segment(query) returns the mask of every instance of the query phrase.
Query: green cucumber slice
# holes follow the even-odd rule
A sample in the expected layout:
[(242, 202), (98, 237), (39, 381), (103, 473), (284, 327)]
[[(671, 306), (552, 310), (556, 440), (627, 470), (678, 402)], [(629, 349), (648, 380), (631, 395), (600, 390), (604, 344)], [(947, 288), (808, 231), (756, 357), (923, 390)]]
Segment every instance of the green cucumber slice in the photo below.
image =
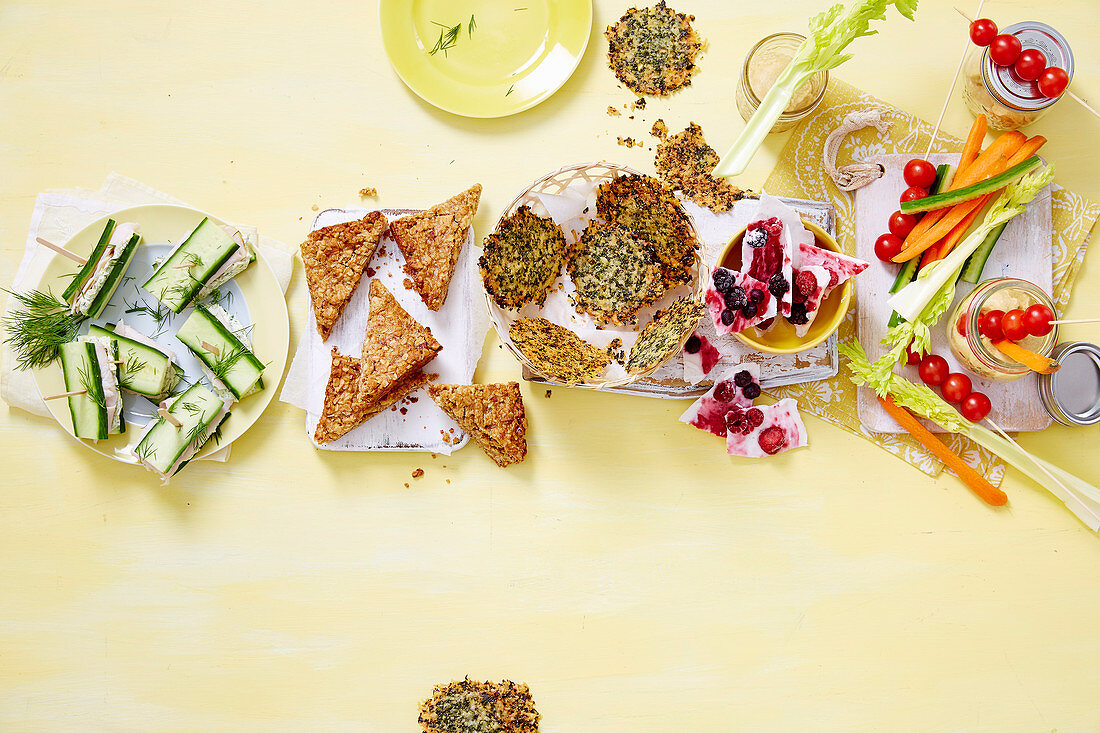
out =
[(194, 311), (177, 332), (177, 338), (189, 348), (238, 400), (250, 393), (264, 388), (260, 380), (264, 366), (242, 340), (204, 306), (197, 305)]
[(179, 374), (169, 355), (142, 342), (117, 334), (112, 323), (102, 327), (93, 324), (89, 329), (89, 336), (109, 338), (118, 346), (118, 360), (123, 363), (119, 366), (119, 380), (122, 388), (158, 401), (168, 395), (178, 382)]
[(107, 413), (95, 343), (80, 340), (62, 344), (60, 355), (66, 392), (85, 390), (83, 394), (70, 395), (67, 399), (73, 426), (74, 435), (79, 438), (94, 440), (104, 439), (108, 437), (109, 418)]
[(914, 213), (946, 208), (988, 194), (993, 193), (1017, 180), (1041, 165), (1042, 161), (1037, 155), (1031, 157), (1000, 174), (975, 184), (958, 189), (928, 196), (924, 198), (901, 203), (901, 212), (906, 213)]
[(137, 247), (141, 239), (141, 234), (135, 233), (131, 237), (114, 263), (95, 298), (89, 306), (88, 315), (92, 318), (98, 318), (106, 308), (121, 282), (137, 251)]
[(84, 264), (71, 281), (62, 294), (64, 300), (71, 303), (73, 298), (80, 290), (83, 285), (92, 274), (108, 245), (116, 225), (115, 219), (108, 219), (99, 240)]
[(142, 287), (175, 313), (179, 313), (193, 301), (195, 297), (221, 266), (240, 246), (218, 225), (205, 218), (154, 272)]
[(140, 461), (167, 477), (172, 467), (188, 447), (195, 443), (196, 450), (202, 446), (217, 427), (218, 415), (222, 412), (224, 404), (220, 398), (201, 384), (195, 384), (174, 400), (166, 410), (182, 425), (178, 428), (162, 416), (153, 425), (135, 447), (133, 453)]
[(948, 164), (941, 164), (937, 166), (936, 178), (929, 190), (929, 195), (936, 195), (946, 190), (951, 177), (950, 173), (953, 167)]
[(960, 279), (969, 283), (978, 283), (987, 261), (993, 249), (1009, 222), (1004, 222), (991, 230), (978, 248), (968, 258), (960, 274)]

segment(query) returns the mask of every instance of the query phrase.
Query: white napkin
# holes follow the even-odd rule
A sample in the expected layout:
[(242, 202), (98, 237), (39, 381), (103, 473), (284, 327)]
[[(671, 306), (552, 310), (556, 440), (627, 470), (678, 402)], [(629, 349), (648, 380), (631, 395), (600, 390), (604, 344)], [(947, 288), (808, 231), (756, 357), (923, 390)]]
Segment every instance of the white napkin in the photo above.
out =
[[(50, 190), (37, 196), (29, 227), (24, 254), (11, 287), (15, 292), (29, 290), (37, 284), (52, 258), (60, 256), (37, 244), (36, 238), (40, 236), (52, 242), (64, 242), (85, 226), (107, 214), (140, 205), (161, 203), (188, 206), (185, 202), (128, 177), (112, 172), (99, 190), (80, 189)], [(14, 355), (5, 347), (0, 358), (0, 396), (8, 405), (39, 416), (51, 417), (30, 372), (17, 370)], [(255, 227), (236, 225), (248, 242), (258, 243), (258, 248), (271, 267), (284, 293), (289, 283), (293, 267), (293, 251), (281, 242), (260, 235)], [(210, 460), (227, 460), (230, 446), (204, 457)], [(12, 305), (12, 300), (9, 296), (5, 309), (5, 316)]]
[[(331, 364), (331, 348), (335, 346), (342, 355), (360, 356), (368, 313), (368, 281), (377, 277), (406, 311), (421, 324), (428, 328), (444, 348), (423, 370), (437, 375), (440, 383), (470, 384), (481, 354), (489, 322), (480, 286), (472, 228), (458, 260), (446, 301), (438, 312), (430, 312), (414, 289), (404, 287), (403, 258), (395, 242), (386, 234), (327, 341), (320, 340), (308, 294), (299, 308), (308, 312), (308, 323), (285, 380), (279, 400), (306, 410), (306, 431), (311, 439), (321, 415)], [(337, 440), (316, 447), (336, 451), (427, 451), (449, 455), (468, 441), (468, 436), (420, 389)], [(313, 224), (313, 230), (364, 217), (371, 210), (358, 207), (320, 211)], [(385, 209), (384, 213), (389, 221), (414, 211)]]

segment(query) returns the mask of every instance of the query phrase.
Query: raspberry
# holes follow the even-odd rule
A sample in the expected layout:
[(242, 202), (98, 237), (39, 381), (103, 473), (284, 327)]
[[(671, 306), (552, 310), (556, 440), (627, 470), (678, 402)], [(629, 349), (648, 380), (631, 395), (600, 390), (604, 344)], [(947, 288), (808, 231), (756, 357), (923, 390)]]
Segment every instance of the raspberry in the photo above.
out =
[(768, 290), (775, 298), (780, 299), (790, 289), (790, 285), (781, 273), (776, 273), (768, 280)]
[(766, 296), (763, 290), (759, 289), (753, 289), (748, 295), (748, 301), (754, 304), (758, 304), (764, 301)]
[(691, 354), (695, 354), (699, 352), (701, 348), (701, 341), (699, 337), (695, 335), (691, 335), (686, 341), (684, 347), (684, 352)]
[(761, 392), (760, 386), (756, 383), (751, 383), (742, 389), (742, 392), (746, 398), (753, 400), (760, 396)]
[(817, 282), (812, 273), (808, 271), (800, 271), (795, 275), (794, 280), (795, 287), (797, 292), (801, 293), (804, 298), (807, 298), (814, 294), (817, 288)]
[(726, 403), (732, 402), (736, 397), (736, 389), (733, 383), (727, 380), (724, 380), (716, 385), (713, 395), (715, 400), (719, 402)]
[(772, 426), (762, 431), (758, 438), (758, 442), (761, 449), (768, 455), (773, 455), (781, 451), (786, 444), (787, 438), (783, 429), (777, 426)]
[(741, 308), (741, 312), (744, 317), (748, 319), (755, 317), (758, 311), (757, 306), (753, 303), (748, 303)]
[(751, 373), (746, 370), (742, 370), (735, 375), (734, 382), (738, 387), (744, 387), (752, 383), (753, 379)]
[(830, 280), (828, 288), (833, 288), (838, 284), (839, 280), (839, 274), (835, 271), (830, 271)]
[(712, 278), (715, 289), (720, 293), (727, 293), (733, 285), (734, 280), (730, 271), (723, 268), (719, 268), (714, 271)]
[(720, 318), (721, 322), (724, 326), (729, 326), (735, 321), (736, 315), (734, 311), (730, 310), (724, 310), (721, 314)]
[(786, 319), (793, 325), (806, 325), (809, 321), (807, 310), (804, 303), (797, 302), (792, 304), (790, 316)]
[(754, 429), (762, 424), (764, 420), (764, 413), (758, 408), (751, 408), (746, 413), (746, 420), (752, 429)]
[(759, 323), (756, 327), (761, 331), (766, 331), (771, 328), (776, 318), (772, 317), (765, 320)]

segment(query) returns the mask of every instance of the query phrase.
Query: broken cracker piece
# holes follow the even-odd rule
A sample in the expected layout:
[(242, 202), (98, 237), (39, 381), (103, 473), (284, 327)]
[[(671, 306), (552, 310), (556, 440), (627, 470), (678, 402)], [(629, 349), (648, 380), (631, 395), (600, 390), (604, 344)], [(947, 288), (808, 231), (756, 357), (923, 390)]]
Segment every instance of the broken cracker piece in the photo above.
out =
[(363, 187), (359, 192), (359, 196), (364, 198), (377, 197), (377, 189), (373, 187)]
[(301, 254), (318, 330), (323, 340), (327, 339), (359, 282), (363, 272), (372, 257), (387, 226), (387, 220), (381, 212), (372, 212), (361, 219), (328, 226), (312, 232), (301, 246)]
[(655, 156), (655, 164), (658, 176), (669, 189), (682, 191), (688, 199), (717, 213), (729, 211), (740, 200), (752, 194), (741, 190), (725, 179), (713, 176), (713, 171), (720, 159), (716, 151), (707, 144), (700, 126), (692, 122), (684, 131), (662, 139)]
[(608, 354), (583, 340), (573, 332), (543, 318), (533, 319), (528, 318), (514, 321), (509, 330), (510, 340), (531, 362), (541, 374), (553, 380), (565, 384), (575, 384), (588, 379), (598, 378), (611, 360)]
[(687, 335), (695, 329), (703, 313), (703, 306), (690, 296), (684, 296), (674, 302), (664, 310), (658, 311), (644, 328), (631, 350), (627, 368), (631, 372), (640, 372), (655, 368), (677, 352)]
[(498, 466), (503, 467), (523, 461), (527, 452), (526, 438), (527, 421), (518, 382), (500, 384), (474, 385), (432, 384), (427, 392), (441, 409), (475, 440), (482, 449)]

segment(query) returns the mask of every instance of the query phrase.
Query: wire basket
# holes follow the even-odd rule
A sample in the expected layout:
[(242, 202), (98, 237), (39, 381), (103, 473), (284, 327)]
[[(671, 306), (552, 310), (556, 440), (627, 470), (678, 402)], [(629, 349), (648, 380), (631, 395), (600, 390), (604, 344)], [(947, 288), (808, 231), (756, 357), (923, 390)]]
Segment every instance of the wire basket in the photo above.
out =
[[(521, 206), (541, 204), (536, 194), (559, 195), (574, 184), (601, 184), (621, 175), (644, 175), (633, 169), (612, 163), (599, 162), (570, 165), (550, 173), (535, 181), (506, 207), (493, 230), (499, 229), (501, 223)], [(503, 344), (526, 369), (548, 383), (558, 385), (565, 384), (548, 376), (534, 364), (512, 343), (509, 334), (511, 324), (520, 318), (519, 312), (500, 308), (486, 290), (486, 302), (493, 326)], [(690, 293), (698, 302), (702, 302), (708, 277), (701, 254), (702, 247), (695, 224), (690, 214), (680, 206), (686, 218), (692, 236), (699, 245), (695, 252)], [(629, 372), (620, 377), (600, 377), (569, 385), (596, 389), (620, 387), (648, 377), (663, 364), (657, 364), (643, 371)], [(694, 326), (681, 334), (679, 345), (681, 349), (694, 330)], [(638, 318), (638, 323), (631, 330), (639, 333), (650, 319)], [(658, 303), (671, 302), (668, 293)], [(668, 291), (674, 294), (685, 286)], [(558, 323), (569, 329), (569, 324)], [(670, 356), (674, 356), (679, 350), (674, 350)], [(688, 293), (680, 292), (680, 297)]]

